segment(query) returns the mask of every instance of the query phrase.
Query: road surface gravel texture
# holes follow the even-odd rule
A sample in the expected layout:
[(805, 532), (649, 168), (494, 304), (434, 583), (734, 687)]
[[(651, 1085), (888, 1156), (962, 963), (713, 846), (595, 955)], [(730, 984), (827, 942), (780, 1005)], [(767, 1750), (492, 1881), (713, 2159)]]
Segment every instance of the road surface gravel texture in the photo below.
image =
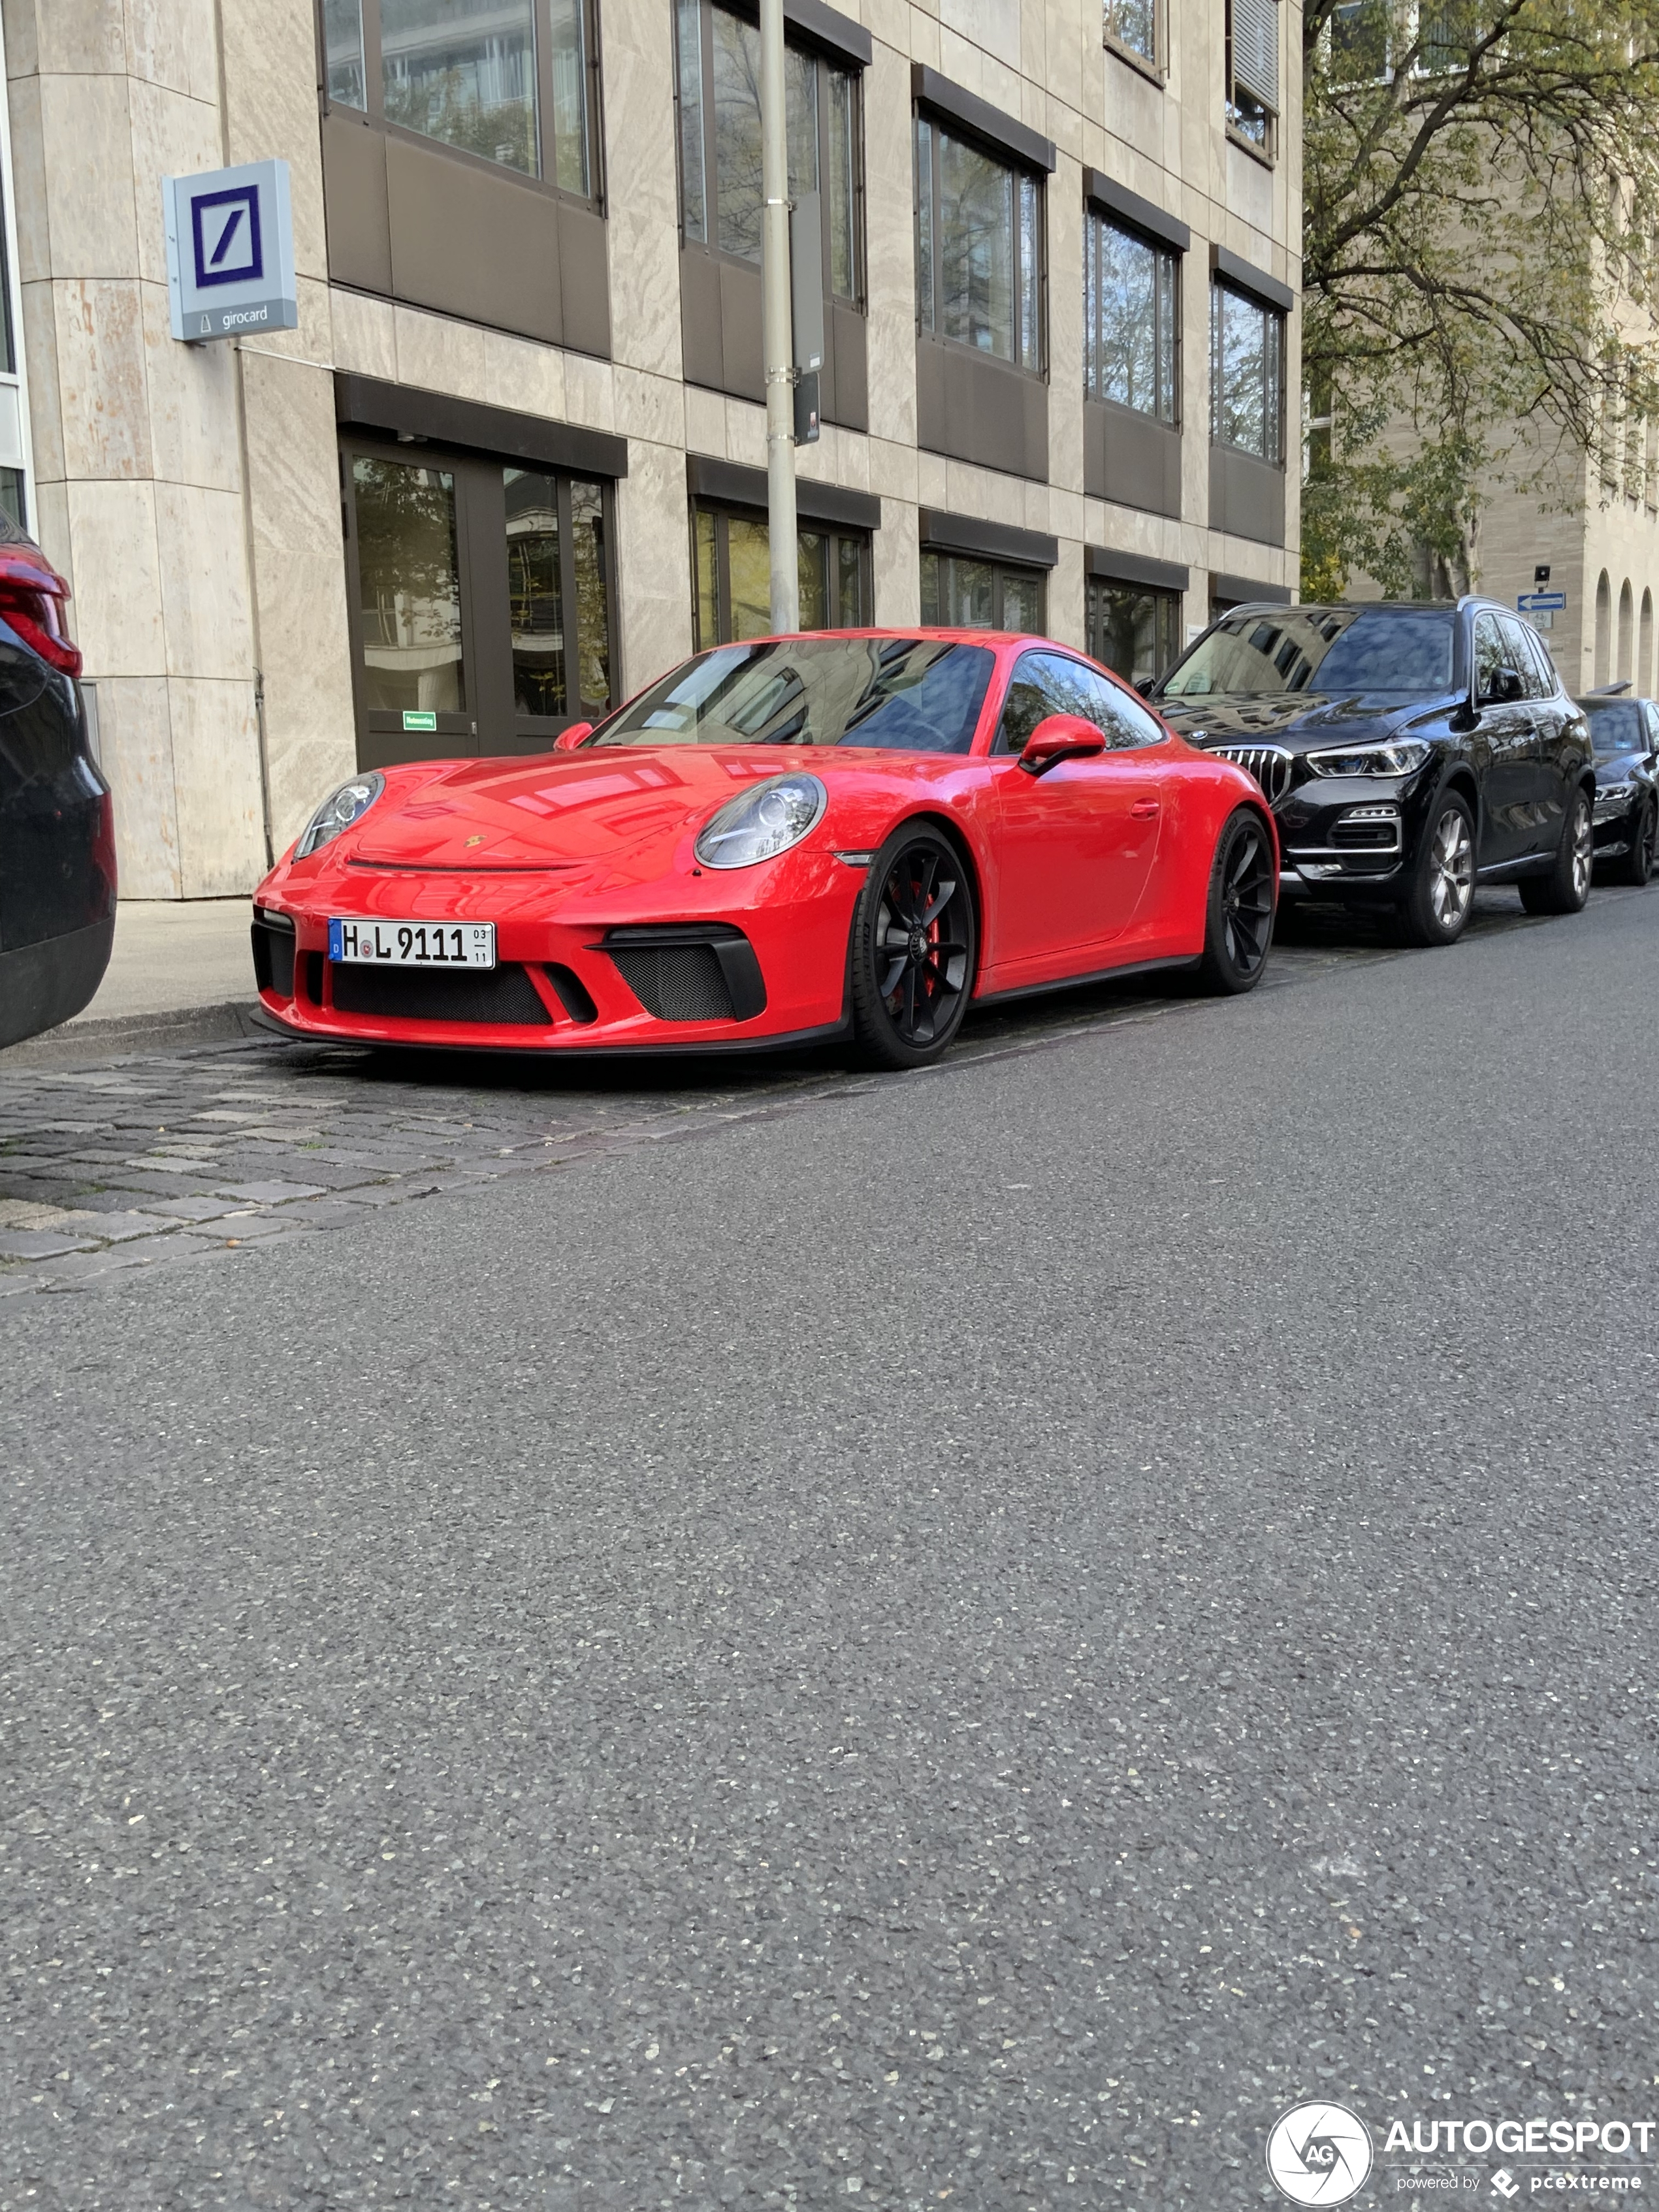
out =
[[(1654, 984), (1659, 893), (1599, 893), (1583, 917), (1535, 924), (1497, 908), (1450, 953), (1292, 946), (1253, 1000), (1055, 1002), (918, 1078), (723, 1069), (643, 1100), (646, 1118), (720, 1099), (701, 1143), (600, 1145), (540, 1172), (439, 1181), (422, 1203), (362, 1204), (296, 1233), (0, 1302), (7, 1522), (0, 1569), (3, 1986), (0, 2212), (676, 2207), (1230, 2208), (1276, 2202), (1262, 2155), (1273, 2116), (1304, 2095), (1345, 2100), (1382, 2137), (1394, 2118), (1659, 2114), (1656, 1893)], [(446, 1062), (390, 1087), (460, 1121), (459, 1092), (560, 1123), (568, 1104)], [(373, 1123), (375, 1077), (334, 1070), (337, 1115)]]

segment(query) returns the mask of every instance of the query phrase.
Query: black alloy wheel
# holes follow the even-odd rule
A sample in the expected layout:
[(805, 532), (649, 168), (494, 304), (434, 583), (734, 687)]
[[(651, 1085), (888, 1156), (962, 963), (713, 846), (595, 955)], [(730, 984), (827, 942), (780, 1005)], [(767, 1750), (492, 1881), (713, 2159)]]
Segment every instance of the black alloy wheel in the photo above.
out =
[(1455, 793), (1444, 795), (1437, 805), (1413, 863), (1410, 887), (1398, 913), (1400, 935), (1406, 943), (1421, 947), (1449, 946), (1462, 934), (1472, 910), (1475, 878), (1475, 853), (1473, 819), (1467, 802)]
[(945, 836), (924, 826), (906, 824), (895, 832), (872, 863), (854, 912), (850, 952), (852, 1008), (855, 1036), (862, 1058), (883, 1068), (909, 1069), (925, 1066), (939, 1057), (954, 1036), (966, 1012), (974, 976), (977, 942), (976, 915), (967, 868), (960, 854)]
[(1548, 874), (1522, 879), (1518, 886), (1524, 908), (1534, 915), (1567, 915), (1580, 911), (1587, 902), (1593, 873), (1594, 842), (1592, 805), (1589, 793), (1582, 789), (1575, 793), (1567, 808), (1557, 854)]
[(1654, 870), (1656, 835), (1659, 833), (1659, 811), (1651, 797), (1639, 804), (1629, 848), (1608, 872), (1613, 880), (1639, 888), (1647, 885)]
[(1229, 817), (1217, 842), (1207, 900), (1205, 948), (1197, 971), (1202, 987), (1218, 994), (1237, 994), (1253, 989), (1264, 970), (1273, 931), (1277, 889), (1271, 840), (1259, 817), (1249, 807), (1240, 807)]

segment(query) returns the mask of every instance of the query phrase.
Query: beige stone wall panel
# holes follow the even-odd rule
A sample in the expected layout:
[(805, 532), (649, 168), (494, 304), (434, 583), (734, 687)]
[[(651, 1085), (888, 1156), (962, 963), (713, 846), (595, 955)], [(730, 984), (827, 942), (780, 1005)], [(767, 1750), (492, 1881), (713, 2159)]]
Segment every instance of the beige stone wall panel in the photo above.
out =
[(327, 269), (313, 9), (309, 0), (219, 0), (223, 37), (226, 105), (224, 134), (228, 163), (240, 164), (280, 155), (289, 161), (296, 271), (325, 283)]
[(325, 356), (343, 369), (387, 381), (397, 380), (398, 353), (395, 310), (390, 301), (333, 287), (330, 289), (331, 345)]
[(63, 479), (66, 472), (57, 367), (58, 343), (54, 288), (50, 282), (35, 282), (21, 287), (21, 316), (25, 350), (29, 370), (31, 440), (37, 483)]
[[(49, 265), (52, 275), (81, 281), (135, 276), (138, 268), (128, 84), (124, 76), (43, 76), (40, 82), (42, 172), (47, 212)], [(155, 221), (161, 220), (158, 192)]]
[(617, 556), (624, 691), (635, 692), (684, 656), (692, 647), (688, 497), (684, 453), (680, 448), (630, 441), (629, 476), (617, 485)]
[(155, 476), (167, 482), (231, 492), (240, 491), (241, 474), (236, 401), (234, 350), (226, 344), (189, 346), (177, 342), (171, 334), (168, 298), (164, 288), (147, 284), (140, 287), (150, 439)]
[(118, 889), (123, 897), (175, 899), (182, 896), (173, 760), (171, 716), (166, 678), (99, 678), (97, 692), (102, 764), (112, 793)]
[(323, 796), (356, 767), (356, 738), (347, 609), (347, 581), (331, 379), (325, 374), (274, 358), (245, 356), (249, 488), (273, 838), (279, 853), (293, 839)]
[(9, 6), (5, 14), (9, 68), (36, 67), (41, 73), (120, 74), (126, 65), (123, 0), (24, 0), (22, 6)]
[(664, 0), (607, 0), (603, 23), (609, 264), (613, 357), (620, 362), (678, 382), (682, 374), (676, 153), (672, 122), (674, 98), (672, 44)]
[(88, 675), (100, 680), (107, 677), (162, 677), (167, 672), (155, 511), (155, 487), (152, 483), (70, 480), (66, 489), (72, 563), (77, 588), (76, 625)]
[[(7, 88), (12, 147), (15, 222), (20, 281), (23, 285), (50, 280), (52, 264), (44, 150), (41, 135), (41, 95), (39, 78), (13, 76)], [(9, 47), (8, 64), (14, 60)]]
[(252, 680), (234, 682), (173, 678), (167, 684), (181, 896), (187, 898), (231, 896), (250, 893), (264, 872), (264, 844), (255, 698)]
[(52, 285), (59, 423), (64, 475), (68, 477), (146, 479), (154, 473), (154, 452), (150, 433), (141, 288), (135, 281), (64, 282)]
[(920, 622), (920, 550), (917, 506), (896, 500), (884, 505), (883, 527), (875, 538), (873, 567), (875, 621), (879, 627), (901, 629)]
[(870, 308), (867, 331), (870, 421), (889, 439), (914, 446), (916, 420), (915, 292), (912, 167), (912, 109), (908, 60), (885, 46), (876, 46), (872, 67), (865, 72), (866, 232)]
[(129, 87), (128, 100), (131, 137), (131, 168), (137, 271), (145, 280), (165, 287), (167, 280), (162, 191), (163, 177), (194, 174), (222, 167), (222, 144), (218, 107), (171, 88), (134, 80)]
[(218, 94), (218, 31), (215, 0), (125, 0), (125, 69), (133, 80), (167, 88), (200, 100), (216, 103)]
[(159, 547), (167, 673), (176, 678), (252, 680), (253, 660), (243, 507), (240, 495), (193, 486), (159, 483), (155, 487), (156, 535)]

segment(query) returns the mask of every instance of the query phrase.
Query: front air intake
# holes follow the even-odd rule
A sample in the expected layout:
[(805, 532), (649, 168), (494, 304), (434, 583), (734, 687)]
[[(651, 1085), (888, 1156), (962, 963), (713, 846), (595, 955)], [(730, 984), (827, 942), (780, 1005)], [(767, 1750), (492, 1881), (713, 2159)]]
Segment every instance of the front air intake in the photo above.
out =
[(336, 963), (332, 969), (333, 1006), (337, 1012), (409, 1021), (527, 1026), (550, 1025), (552, 1018), (522, 965), (513, 963), (494, 969), (447, 973), (354, 963)]
[(678, 1023), (714, 1020), (749, 1020), (763, 1012), (767, 1002), (763, 979), (753, 948), (741, 931), (730, 924), (689, 923), (617, 927), (607, 931), (601, 945), (641, 1006), (658, 1020)]

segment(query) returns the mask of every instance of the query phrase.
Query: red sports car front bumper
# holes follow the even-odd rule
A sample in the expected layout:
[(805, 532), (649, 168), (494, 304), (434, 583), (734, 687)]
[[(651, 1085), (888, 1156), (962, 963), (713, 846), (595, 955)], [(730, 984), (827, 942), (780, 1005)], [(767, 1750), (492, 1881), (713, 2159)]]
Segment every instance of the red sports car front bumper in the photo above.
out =
[[(254, 954), (261, 1006), (270, 1020), (297, 1037), (517, 1052), (714, 1050), (811, 1041), (836, 1034), (844, 1024), (848, 939), (864, 871), (822, 851), (792, 853), (756, 869), (617, 885), (573, 884), (556, 870), (436, 872), (383, 870), (368, 863), (280, 865), (255, 896)], [(330, 918), (386, 922), (494, 922), (497, 967), (451, 971), (331, 963), (327, 955)]]

